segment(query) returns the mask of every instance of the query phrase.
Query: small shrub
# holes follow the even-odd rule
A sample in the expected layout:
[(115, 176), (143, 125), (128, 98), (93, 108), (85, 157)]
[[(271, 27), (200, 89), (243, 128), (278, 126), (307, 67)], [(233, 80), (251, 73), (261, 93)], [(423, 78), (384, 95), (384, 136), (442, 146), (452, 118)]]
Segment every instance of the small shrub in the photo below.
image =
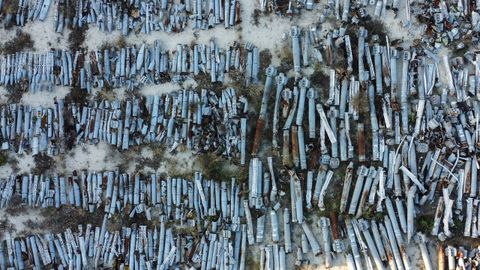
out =
[(280, 65), (278, 68), (278, 73), (282, 72), (283, 73), (287, 74), (289, 71), (293, 69), (293, 55), (291, 47), (291, 44), (288, 44), (286, 42), (280, 51), (278, 56), (281, 60)]
[(329, 80), (330, 81), (329, 75), (325, 73), (320, 64), (316, 64), (314, 67), (314, 71), (310, 77), (311, 86), (321, 91), (322, 95), (321, 97), (323, 102), (328, 98)]
[(260, 67), (259, 80), (262, 82), (264, 82), (266, 78), (266, 71), (265, 73), (266, 68), (270, 66), (272, 61), (272, 56), (271, 52), (267, 49), (263, 49), (265, 50), (260, 51), (259, 55), (260, 59)]
[(73, 87), (70, 89), (70, 93), (65, 97), (65, 104), (76, 103), (82, 105), (83, 105), (87, 104), (90, 94), (85, 90), (83, 90), (78, 87)]
[(68, 206), (63, 207), (58, 209), (54, 208), (48, 208), (42, 209), (42, 216), (49, 217), (42, 222), (39, 226), (40, 229), (51, 231), (53, 233), (57, 233), (64, 232), (66, 228), (70, 228), (74, 229), (80, 224), (84, 225), (88, 224), (92, 224), (92, 226), (101, 226), (103, 219), (103, 215), (98, 213), (103, 213), (103, 209), (99, 209), (94, 213), (87, 212), (82, 209), (72, 207)]
[(429, 234), (431, 231), (433, 227), (434, 222), (434, 218), (433, 216), (429, 216), (423, 215), (424, 216), (419, 216), (417, 219), (417, 229), (422, 232), (426, 234)]
[(259, 56), (260, 54), (260, 68), (261, 70), (265, 69), (269, 66), (270, 66), (272, 58), (272, 55), (270, 51), (271, 50), (265, 49), (261, 51), (260, 50)]
[(69, 47), (71, 51), (75, 51), (78, 50), (83, 47), (83, 43), (84, 43), (86, 37), (86, 33), (88, 29), (88, 28), (87, 24), (82, 27), (77, 27), (72, 29), (68, 37)]
[(218, 156), (214, 153), (207, 153), (198, 157), (196, 161), (198, 167), (200, 167), (202, 174), (205, 178), (210, 179), (221, 181), (228, 180), (235, 178), (241, 182), (243, 182), (248, 176), (248, 168), (238, 166), (225, 159), (221, 156)]
[(12, 0), (8, 1), (6, 1), (5, 0), (3, 9), (6, 13), (15, 14), (16, 14), (18, 10), (19, 4), (19, 0)]
[(375, 19), (376, 20), (369, 20), (361, 21), (359, 24), (359, 26), (363, 26), (367, 31), (368, 29), (368, 36), (377, 35), (379, 36), (381, 40), (383, 40), (382, 37), (386, 36), (387, 32), (386, 28), (383, 22)]
[(116, 41), (116, 43), (115, 43), (118, 48), (124, 48), (128, 46), (127, 42), (124, 36), (119, 36)]
[(362, 217), (366, 219), (371, 220), (383, 221), (384, 217), (385, 214), (381, 212), (377, 212), (375, 206), (364, 206), (363, 210)]
[(255, 9), (252, 14), (252, 18), (251, 23), (256, 26), (258, 27), (259, 23), (259, 18), (261, 14), (260, 10), (256, 9)]
[(30, 34), (22, 32), (21, 30), (18, 30), (14, 38), (6, 42), (1, 49), (2, 54), (14, 54), (14, 53), (26, 50), (33, 49), (34, 45), (34, 41), (31, 38)]
[[(454, 224), (451, 228), (453, 235), (457, 235), (461, 237), (463, 236), (464, 224), (465, 223), (457, 218), (453, 220)], [(432, 228), (433, 226), (433, 219), (432, 221)]]
[(6, 153), (4, 152), (0, 152), (0, 166), (2, 166), (6, 164), (7, 164), (8, 160), (8, 157)]
[(8, 102), (11, 103), (19, 103), (23, 97), (23, 93), (24, 93), (28, 91), (28, 83), (20, 82), (19, 82), (14, 85), (10, 85), (6, 87), (7, 92), (6, 97)]
[(10, 215), (11, 216), (18, 216), (26, 213), (28, 210), (25, 204), (22, 203), (22, 200), (20, 196), (18, 195), (14, 195), (11, 200), (8, 206), (5, 210), (6, 214)]
[(3, 239), (5, 235), (6, 232), (11, 232), (15, 230), (14, 225), (7, 219), (9, 218), (2, 218), (4, 219), (0, 219), (0, 239)]
[(36, 174), (42, 174), (47, 171), (54, 167), (55, 163), (54, 159), (46, 154), (45, 153), (41, 153), (36, 155), (35, 155), (34, 159), (35, 163), (35, 168), (33, 169), (33, 173)]

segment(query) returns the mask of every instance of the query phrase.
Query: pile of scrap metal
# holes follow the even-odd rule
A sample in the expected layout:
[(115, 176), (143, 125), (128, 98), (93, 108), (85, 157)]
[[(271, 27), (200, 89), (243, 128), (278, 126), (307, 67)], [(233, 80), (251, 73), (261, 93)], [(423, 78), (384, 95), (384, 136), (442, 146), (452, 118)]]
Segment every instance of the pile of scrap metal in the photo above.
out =
[[(478, 211), (476, 200), (478, 191), (477, 176), (478, 163), (476, 156), (479, 132), (478, 125), (480, 109), (477, 99), (479, 90), (478, 76), (480, 68), (478, 55), (466, 54), (465, 59), (461, 57), (449, 59), (447, 55), (439, 57), (426, 50), (422, 51), (405, 49), (401, 52), (396, 48), (390, 48), (388, 41), (382, 46), (377, 36), (372, 38), (372, 53), (366, 40), (367, 32), (360, 28), (358, 44), (358, 74), (360, 87), (368, 101), (368, 110), (358, 111), (362, 117), (357, 118), (357, 154), (359, 161), (366, 161), (365, 145), (372, 147), (370, 161), (380, 161), (383, 168), (370, 168), (366, 174), (366, 167), (361, 167), (352, 199), (355, 204), (349, 213), (354, 215), (357, 202), (363, 185), (364, 192), (374, 189), (380, 191), (376, 194), (370, 194), (370, 203), (378, 198), (376, 211), (383, 211), (382, 202), (386, 193), (395, 198), (399, 218), (402, 222), (402, 231), (407, 234), (407, 242), (415, 233), (414, 227), (415, 217), (418, 213), (417, 207), (438, 200), (436, 216), (432, 233), (442, 240), (452, 236), (450, 228), (455, 218), (465, 222), (464, 237), (476, 237), (477, 231), (476, 215)], [(371, 131), (368, 135), (371, 140), (366, 141), (364, 126), (369, 126)], [(348, 80), (343, 81), (341, 91), (348, 91), (348, 86), (342, 87)], [(338, 98), (334, 105), (342, 106), (342, 99)], [(335, 96), (345, 95), (334, 88)], [(407, 208), (406, 214), (402, 209), (405, 200)], [(384, 200), (388, 211), (390, 200)], [(440, 191), (440, 198), (436, 198), (436, 192)], [(442, 231), (438, 226), (443, 222)]]
[(33, 52), (21, 52), (14, 54), (0, 56), (0, 85), (10, 86), (20, 83), (27, 83), (31, 92), (44, 91), (52, 91), (56, 85), (69, 86), (75, 86), (90, 92), (95, 88), (109, 87), (114, 88), (124, 87), (129, 90), (147, 84), (159, 84), (173, 77), (173, 79), (179, 81), (189, 76), (195, 76), (201, 74), (209, 74), (211, 82), (224, 82), (225, 74), (233, 70), (246, 70), (245, 83), (257, 83), (260, 64), (259, 50), (251, 43), (246, 43), (244, 47), (237, 43), (222, 49), (212, 40), (209, 45), (198, 44), (192, 45), (177, 45), (176, 50), (170, 51), (163, 49), (158, 40), (151, 46), (144, 44), (123, 48), (108, 48), (91, 52), (59, 50), (54, 50), (41, 54), (37, 54)]
[(55, 105), (53, 108), (45, 108), (41, 106), (35, 107), (27, 105), (13, 104), (2, 105), (0, 108), (0, 135), (1, 149), (6, 150), (11, 149), (20, 154), (24, 153), (27, 149), (34, 155), (44, 151), (50, 155), (55, 155), (63, 151), (61, 146), (65, 136), (64, 129), (64, 115), (65, 109), (63, 100), (59, 99), (54, 101)]
[(415, 8), (418, 12), (413, 13), (420, 21), (426, 24), (425, 36), (421, 39), (431, 47), (438, 48), (445, 46), (454, 45), (458, 49), (462, 49), (470, 43), (474, 44), (478, 44), (479, 40), (480, 24), (480, 13), (475, 1), (447, 1), (433, 2), (417, 3)]
[(208, 29), (222, 24), (226, 29), (235, 26), (241, 19), (240, 1), (234, 0), (185, 0), (180, 3), (164, 0), (147, 1), (143, 0), (121, 2), (101, 0), (61, 0), (57, 1), (47, 0), (20, 0), (18, 1), (0, 1), (0, 14), (5, 13), (4, 24), (9, 25), (13, 23), (19, 26), (24, 26), (27, 21), (46, 20), (49, 10), (52, 9), (55, 17), (54, 28), (56, 32), (62, 32), (66, 28), (81, 28), (85, 26), (95, 27), (104, 32), (121, 31), (122, 35), (127, 36), (130, 32), (149, 34), (154, 31), (175, 32), (181, 32), (191, 23), (194, 29)]
[[(427, 204), (436, 206), (436, 213), (432, 220), (433, 226), (428, 233), (444, 241), (451, 237), (457, 237), (460, 229), (462, 237), (477, 238), (479, 233), (480, 208), (478, 201), (479, 190), (477, 177), (478, 163), (476, 153), (478, 148), (480, 109), (479, 97), (480, 55), (470, 53), (451, 59), (446, 55), (438, 56), (428, 50), (391, 47), (388, 37), (373, 36), (369, 40), (367, 31), (361, 27), (354, 41), (345, 33), (334, 35), (328, 33), (325, 50), (330, 65), (328, 95), (322, 98), (316, 88), (310, 88), (308, 79), (296, 77), (293, 91), (285, 87), (287, 79), (283, 74), (277, 75), (273, 120), (269, 121), (267, 112), (276, 71), (274, 67), (269, 68), (253, 145), (253, 156), (260, 152), (265, 123), (272, 123), (273, 136), (272, 145), (277, 148), (279, 126), (283, 120), (283, 146), (280, 152), (283, 164), (290, 168), (298, 168), (300, 173), (291, 172), (290, 188), (293, 218), (302, 224), (304, 206), (312, 210), (312, 195), (320, 210), (326, 210), (325, 197), (334, 173), (327, 169), (347, 165), (341, 197), (339, 213), (351, 217), (346, 223), (355, 269), (362, 269), (363, 261), (370, 266), (373, 260), (380, 270), (387, 264), (396, 269), (409, 269), (411, 264), (405, 250), (406, 245), (417, 237), (418, 218)], [(264, 201), (280, 192), (271, 173), (263, 173), (260, 161), (252, 159), (250, 171), (251, 177), (249, 192), (255, 209), (264, 209)], [(376, 213), (380, 225), (373, 225), (371, 221), (356, 221), (352, 218), (366, 217), (366, 213)], [(338, 46), (344, 46), (346, 61), (336, 61)], [(293, 55), (294, 67), (300, 61), (302, 54), (294, 45)], [(390, 251), (392, 256), (378, 258), (379, 250)], [(365, 233), (371, 227), (371, 234), (378, 238), (374, 241)], [(428, 251), (424, 258), (425, 267), (429, 269)], [(264, 220), (257, 220), (257, 228), (264, 228)], [(304, 118), (306, 101), (308, 101), (308, 118)], [(304, 128), (308, 128), (308, 140), (304, 134)], [(356, 60), (351, 46), (356, 46)], [(360, 259), (359, 251), (363, 252), (364, 260)], [(314, 173), (317, 169), (318, 173), (314, 184)], [(360, 163), (356, 169), (353, 162)], [(386, 258), (394, 259), (387, 263)]]

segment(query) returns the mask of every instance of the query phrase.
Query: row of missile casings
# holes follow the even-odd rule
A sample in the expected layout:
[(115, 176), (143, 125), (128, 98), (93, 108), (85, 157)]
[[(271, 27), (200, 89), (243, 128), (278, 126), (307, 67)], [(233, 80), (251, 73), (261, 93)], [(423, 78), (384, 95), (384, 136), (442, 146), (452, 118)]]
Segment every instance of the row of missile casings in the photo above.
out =
[(64, 127), (65, 123), (64, 116), (64, 102), (61, 98), (54, 102), (55, 104), (53, 108), (33, 107), (28, 105), (12, 104), (1, 106), (0, 116), (1, 150), (15, 149), (19, 153), (24, 153), (28, 148), (34, 155), (42, 152), (46, 152), (52, 155), (57, 153), (62, 149), (59, 149), (59, 142), (64, 139)]
[[(345, 50), (346, 66), (343, 68), (352, 73), (354, 58), (352, 47), (352, 38), (347, 33), (347, 28), (343, 27), (330, 30), (326, 35), (322, 36), (318, 33), (318, 27), (312, 26), (305, 29), (295, 25), (292, 26), (290, 35), (292, 48), (294, 71), (299, 72), (302, 68), (310, 66), (313, 60), (324, 61), (328, 66), (332, 66), (337, 60), (335, 51), (341, 47)], [(358, 50), (357, 59), (358, 65), (357, 70), (354, 71), (362, 82), (369, 80), (376, 80), (375, 72), (381, 77), (385, 76), (383, 83), (387, 86), (396, 87), (399, 78), (390, 78), (391, 73), (396, 72), (398, 64), (396, 60), (400, 58), (401, 54), (401, 48), (391, 47), (388, 36), (380, 37), (386, 39), (381, 41), (379, 35), (373, 35), (370, 42), (367, 41), (368, 31), (363, 27), (359, 27), (357, 34)], [(311, 54), (312, 45), (318, 52)], [(427, 51), (429, 58), (434, 55), (431, 51)], [(369, 68), (365, 71), (365, 60)], [(379, 67), (384, 70), (378, 70)], [(383, 43), (386, 45), (379, 45)]]
[[(388, 235), (391, 239), (392, 251), (396, 266), (400, 269), (411, 269), (411, 264), (406, 253), (406, 244), (410, 242), (416, 234), (414, 217), (416, 216), (414, 201), (417, 187), (413, 184), (408, 191), (407, 208), (405, 212), (405, 203), (400, 196), (395, 198), (396, 213), (391, 199), (386, 191), (391, 191), (394, 181), (390, 182), (383, 168), (379, 168), (360, 166), (357, 170), (357, 175), (352, 195), (350, 200), (348, 200), (352, 185), (354, 174), (353, 162), (349, 164), (346, 171), (340, 204), (340, 213), (347, 213), (358, 218), (365, 212), (370, 209), (376, 213), (384, 213), (386, 207), (385, 223), (390, 223), (391, 227), (386, 224)], [(406, 177), (404, 184), (407, 189), (409, 186), (409, 179)], [(406, 240), (402, 233), (407, 233)], [(384, 255), (381, 260), (385, 260)]]
[(158, 40), (151, 46), (144, 44), (138, 47), (110, 48), (90, 52), (59, 50), (53, 50), (43, 54), (38, 54), (31, 52), (21, 52), (14, 54), (0, 56), (0, 85), (9, 86), (21, 83), (28, 83), (29, 91), (34, 93), (40, 91), (53, 91), (55, 86), (76, 86), (83, 90), (91, 92), (93, 88), (102, 88), (108, 86), (115, 88), (124, 87), (130, 90), (136, 87), (147, 84), (159, 84), (166, 75), (179, 79), (183, 76), (188, 75), (210, 74), (210, 82), (224, 82), (225, 74), (233, 70), (245, 71), (245, 83), (257, 83), (260, 65), (259, 49), (251, 43), (247, 43), (242, 47), (238, 42), (222, 50), (212, 39), (209, 45), (198, 44), (192, 46), (178, 44), (175, 51), (163, 50)]
[[(14, 22), (19, 26), (23, 26), (29, 21), (46, 21), (52, 2), (55, 15), (54, 27), (55, 31), (61, 33), (66, 28), (81, 28), (85, 26), (98, 27), (99, 31), (111, 33), (118, 30), (125, 36), (132, 32), (137, 33), (149, 34), (153, 32), (162, 31), (169, 33), (181, 32), (186, 29), (191, 21), (193, 29), (209, 29), (223, 24), (226, 29), (232, 27), (241, 21), (240, 2), (236, 0), (186, 0), (179, 3), (162, 0), (149, 1), (141, 0), (131, 0), (120, 3), (102, 0), (62, 0), (58, 1), (44, 0), (37, 0), (33, 1), (23, 0), (17, 1), (19, 7), (11, 7), (16, 4), (1, 0), (0, 5), (0, 13), (5, 12), (4, 24), (8, 25)], [(10, 10), (17, 10), (16, 14), (11, 13)]]
[(219, 97), (214, 92), (203, 89), (200, 93), (190, 90), (182, 90), (160, 96), (150, 96), (119, 101), (105, 101), (94, 102), (90, 105), (76, 104), (68, 104), (66, 109), (62, 99), (57, 101), (55, 108), (32, 107), (28, 105), (12, 104), (1, 107), (0, 123), (2, 150), (12, 149), (16, 152), (21, 153), (28, 149), (35, 155), (42, 152), (52, 155), (56, 155), (64, 137), (64, 114), (73, 120), (75, 133), (74, 143), (96, 143), (103, 141), (122, 150), (127, 150), (131, 146), (159, 142), (164, 144), (172, 151), (182, 144), (186, 144), (188, 148), (198, 152), (222, 151), (221, 154), (231, 158), (239, 159), (241, 164), (245, 164), (246, 154), (248, 100), (243, 96), (238, 96), (233, 88), (226, 88)]
[(75, 139), (79, 142), (93, 142), (104, 141), (125, 151), (132, 145), (138, 145), (157, 142), (163, 143), (173, 151), (179, 144), (186, 144), (187, 148), (199, 152), (207, 152), (222, 149), (222, 155), (239, 159), (241, 164), (245, 164), (246, 152), (246, 144), (248, 101), (244, 96), (237, 96), (234, 88), (226, 88), (219, 97), (214, 92), (203, 89), (200, 94), (192, 90), (183, 90), (160, 96), (149, 96), (141, 99), (137, 98), (121, 103), (117, 101), (111, 102), (105, 101), (88, 106), (72, 104), (71, 113), (74, 119), (77, 135)]
[[(319, 17), (319, 23), (325, 23), (329, 19), (335, 18), (333, 19), (343, 22), (348, 22), (351, 24), (357, 24), (362, 21), (367, 21), (372, 19), (371, 11), (374, 17), (384, 18), (388, 10), (393, 10), (395, 15), (399, 13), (399, 9), (404, 8), (400, 4), (398, 0), (363, 0), (359, 1), (341, 0), (328, 0), (321, 9), (321, 13)], [(404, 27), (411, 27), (410, 0), (405, 5), (405, 12), (406, 18), (402, 22)], [(296, 5), (302, 8), (304, 7), (311, 10), (315, 7), (309, 0), (303, 0), (306, 1), (305, 5)], [(286, 14), (295, 14), (296, 10), (290, 4)]]
[(324, 61), (322, 53), (322, 41), (320, 29), (314, 24), (305, 29), (303, 29), (297, 26), (292, 26), (290, 34), (292, 48), (293, 60), (293, 69), (296, 73), (300, 72), (302, 67), (306, 67), (310, 65)]
[(291, 46), (293, 58), (293, 68), (295, 72), (299, 73), (301, 69), (313, 65), (318, 62), (325, 62), (328, 66), (332, 66), (334, 62), (334, 49), (340, 45), (345, 44), (346, 55), (348, 66), (348, 70), (351, 70), (352, 66), (353, 57), (351, 49), (350, 38), (346, 33), (347, 29), (342, 27), (338, 29), (334, 29), (324, 34), (319, 32), (320, 28), (313, 24), (307, 28), (303, 28), (296, 25), (293, 25), (290, 32)]
[[(124, 227), (119, 231), (108, 231), (108, 221), (105, 217), (102, 226), (93, 228), (91, 224), (77, 226), (75, 233), (69, 227), (62, 233), (55, 234), (33, 235), (22, 238), (12, 238), (8, 233), (5, 240), (0, 243), (0, 269), (42, 269), (89, 269), (95, 267), (104, 267), (115, 266), (121, 269), (165, 269), (182, 265), (190, 265), (190, 269), (244, 269), (246, 252), (245, 225), (240, 231), (232, 232), (226, 229), (219, 230), (216, 224), (212, 221), (212, 230), (200, 239), (190, 235), (177, 234), (162, 221), (158, 227), (150, 228), (144, 225)], [(374, 262), (367, 256), (370, 265), (384, 269), (383, 265), (376, 265), (381, 258), (388, 256), (390, 269), (402, 269), (396, 267), (388, 241), (384, 243), (381, 239), (388, 239), (388, 229), (381, 223), (352, 220), (346, 220), (348, 235), (366, 240), (359, 242), (363, 255), (373, 254)], [(444, 249), (440, 244), (438, 248), (438, 269), (452, 269), (474, 267), (478, 265), (479, 249), (475, 248), (469, 251), (462, 247), (448, 246)], [(260, 258), (260, 269), (285, 269), (285, 250), (274, 243), (261, 249)], [(423, 264), (426, 270), (434, 269), (423, 234), (418, 234), (416, 238), (422, 257)], [(361, 269), (361, 258), (358, 245), (351, 250), (356, 250), (357, 255), (345, 254), (348, 269)], [(296, 264), (300, 266), (303, 251), (299, 248)], [(329, 218), (321, 218), (326, 230), (329, 224)], [(325, 250), (324, 254), (327, 258), (332, 256), (331, 250)], [(308, 242), (302, 241), (306, 246), (301, 248), (307, 248)], [(343, 251), (333, 250), (337, 253)]]
[[(362, 255), (367, 265), (371, 265), (373, 259), (378, 269), (384, 269), (386, 262), (394, 269), (406, 269), (411, 265), (406, 254), (403, 238), (392, 238), (398, 229), (396, 214), (389, 211), (390, 216), (385, 218), (385, 223), (377, 225), (376, 221), (367, 221), (347, 220), (346, 228), (348, 233), (352, 254), (347, 254), (347, 261), (354, 262), (354, 266), (348, 269), (362, 269)], [(313, 171), (308, 172), (305, 192), (302, 192), (302, 182), (296, 174), (292, 173), (290, 179), (291, 213), (292, 222), (301, 224), (305, 231), (305, 236), (308, 240), (314, 253), (320, 252), (317, 241), (310, 239), (308, 227), (305, 222), (303, 209), (305, 204), (307, 209), (311, 211), (312, 205), (318, 205), (321, 210), (325, 210), (323, 201), (325, 194), (333, 175), (333, 171), (320, 170), (316, 179), (315, 187), (313, 184)], [(250, 167), (252, 177), (249, 183), (249, 202), (258, 209), (264, 207), (262, 200), (276, 202), (277, 185), (274, 177), (267, 173), (263, 174), (261, 163), (256, 159), (252, 159)], [(332, 263), (332, 250), (338, 253), (344, 252), (345, 248), (336, 228), (331, 228), (333, 234), (329, 233), (330, 220), (321, 217), (322, 237), (324, 244), (325, 263), (326, 267), (330, 267)], [(376, 195), (377, 188), (373, 187), (369, 196), (368, 187), (362, 191), (362, 203), (366, 203), (366, 199)], [(307, 252), (303, 251), (297, 256), (297, 263), (301, 265), (302, 255)], [(425, 265), (431, 265), (427, 251)], [(418, 241), (421, 251), (426, 241)], [(340, 210), (345, 207), (342, 195)], [(271, 170), (271, 159), (268, 158), (269, 170)], [(347, 171), (347, 179), (353, 177)], [(247, 229), (249, 223), (247, 214)], [(302, 250), (309, 250), (308, 246)], [(275, 224), (274, 217), (271, 223)], [(397, 260), (393, 261), (394, 254)], [(277, 239), (273, 235), (271, 239)], [(353, 214), (357, 213), (354, 208)]]
[[(330, 0), (325, 2), (321, 8), (317, 7), (319, 3), (313, 0), (291, 0), (287, 1), (271, 0), (259, 0), (259, 8), (263, 14), (268, 14), (264, 11), (272, 11), (280, 15), (295, 16), (302, 14), (302, 10), (310, 11), (316, 9), (320, 14), (318, 20), (320, 23), (324, 23), (330, 18), (334, 18), (337, 20), (344, 22), (351, 20), (351, 23), (356, 24), (362, 19), (369, 20), (370, 18), (369, 11), (370, 7), (368, 6), (374, 7), (374, 14), (376, 17), (385, 16), (386, 10), (393, 9), (396, 13), (400, 7), (398, 0), (390, 0), (386, 1), (380, 0), (372, 0), (374, 1), (364, 0), (351, 2), (350, 0)], [(407, 16), (408, 22), (410, 21), (410, 16)], [(408, 3), (408, 7), (410, 8), (410, 3)]]
[(64, 232), (55, 234), (49, 233), (42, 235), (36, 234), (25, 237), (13, 238), (7, 233), (4, 241), (0, 242), (0, 270), (49, 269), (102, 269), (107, 268), (139, 270), (148, 269), (164, 270), (169, 269), (227, 269), (240, 270), (245, 269), (246, 249), (245, 225), (236, 231), (232, 231), (212, 221), (209, 229), (202, 233), (200, 237), (194, 233), (178, 233), (163, 220), (158, 226), (134, 225), (113, 231), (109, 226), (109, 221), (105, 215), (101, 226), (84, 225), (78, 224), (76, 233), (70, 228), (66, 228)]
[[(132, 218), (138, 215), (144, 215), (148, 220), (160, 216), (165, 220), (203, 226), (209, 217), (218, 219), (218, 222), (231, 225), (232, 230), (238, 230), (240, 223), (240, 218), (244, 216), (243, 205), (241, 201), (240, 188), (235, 179), (229, 179), (222, 182), (206, 179), (198, 172), (194, 174), (194, 179), (164, 177), (154, 174), (144, 176), (137, 174), (121, 173), (117, 171), (93, 172), (82, 171), (79, 175), (75, 172), (69, 176), (51, 176), (37, 175), (11, 176), (7, 179), (0, 179), (0, 207), (8, 208), (15, 197), (20, 198), (22, 203), (34, 208), (63, 207), (74, 207), (93, 213), (97, 211), (104, 211), (109, 218), (116, 214), (127, 215)], [(194, 216), (187, 214), (192, 211), (196, 212)]]
[[(397, 150), (390, 150), (388, 156), (383, 161), (383, 165), (379, 168), (360, 166), (357, 170), (357, 176), (355, 181), (352, 180), (354, 171), (352, 162), (347, 168), (340, 205), (340, 212), (360, 217), (365, 209), (373, 209), (377, 212), (385, 212), (383, 201), (389, 214), (394, 215), (393, 202), (399, 219), (401, 231), (407, 235), (407, 243), (411, 240), (416, 231), (417, 222), (415, 217), (422, 214), (419, 208), (429, 204), (436, 208), (431, 235), (436, 236), (442, 241), (453, 236), (452, 230), (452, 221), (458, 219), (463, 220), (464, 227), (455, 229), (463, 229), (463, 236), (477, 238), (479, 230), (477, 222), (478, 211), (478, 182), (477, 178), (478, 162), (476, 156), (460, 155), (459, 151), (447, 151), (447, 147), (437, 148), (422, 154), (417, 154), (414, 139), (404, 141)], [(347, 204), (350, 194), (352, 194), (348, 208)]]
[[(292, 212), (293, 221), (302, 223), (304, 219), (303, 209), (306, 207), (307, 211), (311, 211), (314, 206), (318, 206), (323, 212), (325, 208), (324, 200), (326, 193), (334, 174), (333, 171), (326, 170), (322, 167), (315, 178), (315, 186), (314, 183), (314, 173), (311, 169), (307, 173), (307, 178), (305, 182), (302, 176), (302, 180), (292, 169), (288, 173), (288, 180), (285, 180), (289, 183), (293, 214)], [(277, 201), (281, 191), (279, 188), (278, 177), (276, 178), (274, 172), (274, 165), (272, 157), (267, 157), (267, 165), (265, 169), (262, 162), (259, 158), (251, 158), (249, 165), (249, 195), (248, 199), (250, 208), (261, 209), (268, 205)]]
[[(244, 201), (247, 226), (247, 239), (249, 245), (263, 243), (266, 234), (265, 230), (266, 216), (270, 217), (271, 241), (275, 244), (261, 250), (260, 261), (261, 269), (284, 269), (279, 263), (282, 256), (283, 252), (288, 253), (295, 251), (291, 241), (300, 242), (296, 247), (296, 259), (295, 264), (298, 266), (305, 264), (309, 264), (306, 255), (311, 252), (314, 256), (318, 256), (322, 250), (322, 246), (315, 235), (319, 235), (307, 222), (304, 215), (304, 200), (307, 204), (307, 209), (312, 209), (310, 204), (312, 200), (311, 191), (304, 197), (302, 190), (302, 183), (300, 179), (293, 171), (289, 171), (290, 178), (290, 198), (291, 208), (285, 207), (283, 210), (283, 236), (284, 248), (277, 246), (282, 238), (279, 223), (280, 208), (281, 208), (280, 197), (284, 196), (284, 192), (277, 181), (281, 175), (275, 175), (272, 156), (267, 158), (268, 168), (264, 169), (261, 161), (257, 158), (251, 159), (249, 166), (248, 199)], [(344, 245), (338, 236), (336, 229), (331, 227), (330, 219), (321, 216), (320, 221), (320, 225), (323, 249), (325, 255), (325, 264), (330, 268), (332, 261), (332, 249), (339, 253), (344, 251)], [(251, 215), (250, 208), (268, 213), (257, 217), (255, 227)], [(299, 238), (292, 236), (294, 223), (301, 227), (303, 232)], [(323, 195), (317, 194), (312, 198), (316, 202), (323, 199)], [(320, 188), (322, 194), (324, 194), (328, 183), (325, 183), (324, 188)], [(329, 174), (333, 174), (330, 170)]]

